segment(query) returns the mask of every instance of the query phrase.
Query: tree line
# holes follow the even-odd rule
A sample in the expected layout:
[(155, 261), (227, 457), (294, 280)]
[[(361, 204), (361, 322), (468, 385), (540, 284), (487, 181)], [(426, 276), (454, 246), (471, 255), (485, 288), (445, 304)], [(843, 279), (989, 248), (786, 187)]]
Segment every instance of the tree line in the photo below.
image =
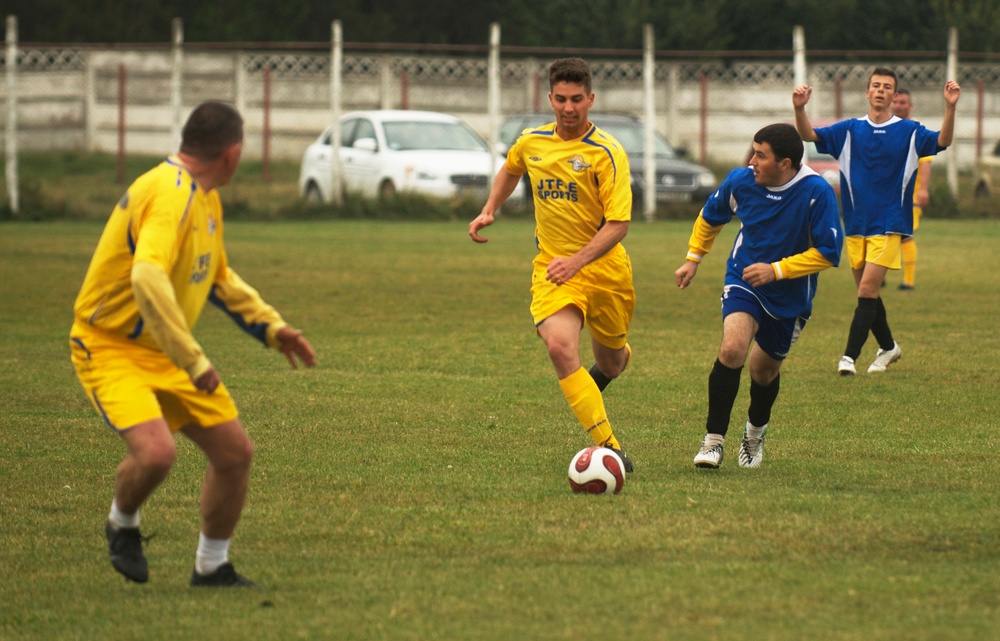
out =
[(803, 25), (809, 50), (866, 51), (944, 51), (950, 26), (958, 27), (961, 52), (994, 53), (1000, 26), (1000, 4), (994, 0), (895, 0), (891, 2), (852, 0), (546, 0), (309, 0), (276, 3), (268, 0), (0, 0), (3, 15), (17, 15), (20, 42), (83, 43), (170, 43), (172, 19), (183, 19), (185, 42), (329, 42), (331, 21), (341, 20), (345, 43), (400, 43), (434, 45), (483, 45), (488, 42), (489, 24), (501, 24), (503, 46), (591, 49), (641, 49), (644, 24), (652, 24), (657, 50), (704, 51), (788, 51), (791, 47), (792, 26)]

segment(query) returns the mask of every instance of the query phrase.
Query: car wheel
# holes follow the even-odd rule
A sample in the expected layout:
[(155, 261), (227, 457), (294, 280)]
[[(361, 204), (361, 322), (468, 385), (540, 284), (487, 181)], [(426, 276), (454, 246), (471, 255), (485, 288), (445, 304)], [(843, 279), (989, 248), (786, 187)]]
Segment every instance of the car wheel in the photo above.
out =
[(984, 181), (979, 181), (976, 186), (974, 192), (974, 196), (977, 198), (986, 198), (990, 196), (990, 191), (988, 187)]
[(315, 182), (310, 182), (307, 187), (305, 197), (307, 204), (314, 205), (322, 204), (323, 200), (322, 195), (318, 186)]
[(386, 180), (379, 186), (379, 199), (382, 201), (390, 200), (396, 197), (397, 192), (395, 187), (391, 180)]

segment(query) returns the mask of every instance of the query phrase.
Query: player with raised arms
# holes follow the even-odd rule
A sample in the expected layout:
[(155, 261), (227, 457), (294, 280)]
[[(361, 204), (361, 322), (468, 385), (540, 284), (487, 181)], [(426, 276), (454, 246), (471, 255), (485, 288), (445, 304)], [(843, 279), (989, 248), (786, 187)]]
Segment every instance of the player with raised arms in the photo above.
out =
[(900, 118), (892, 114), (892, 105), (898, 85), (896, 74), (891, 69), (875, 68), (868, 78), (866, 93), (870, 109), (864, 117), (845, 120), (827, 127), (813, 128), (805, 109), (813, 89), (805, 84), (794, 89), (792, 96), (796, 127), (803, 140), (815, 142), (818, 152), (831, 154), (839, 161), (841, 177), (841, 204), (848, 258), (857, 289), (857, 301), (845, 350), (837, 366), (841, 376), (856, 375), (856, 362), (871, 331), (880, 347), (867, 371), (871, 373), (883, 372), (901, 358), (901, 348), (893, 338), (880, 292), (887, 270), (900, 268), (901, 240), (913, 235), (913, 191), (920, 158), (935, 155), (952, 144), (954, 134), (956, 107), (961, 92), (959, 84), (950, 79), (944, 86), (945, 112), (940, 131), (931, 131), (916, 121)]

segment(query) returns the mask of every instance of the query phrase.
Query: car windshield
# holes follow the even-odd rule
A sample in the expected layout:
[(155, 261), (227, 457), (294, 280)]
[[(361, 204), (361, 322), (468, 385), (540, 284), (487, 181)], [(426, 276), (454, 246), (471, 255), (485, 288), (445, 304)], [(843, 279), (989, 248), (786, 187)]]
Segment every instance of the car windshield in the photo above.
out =
[(390, 149), (398, 151), (421, 150), (488, 151), (488, 146), (476, 133), (462, 123), (406, 121), (393, 121), (383, 123), (387, 144)]
[[(642, 155), (644, 151), (644, 140), (645, 136), (644, 127), (639, 123), (631, 124), (613, 123), (602, 123), (599, 118), (592, 119), (597, 126), (604, 130), (621, 143), (628, 155), (633, 157)], [(677, 154), (667, 141), (654, 131), (654, 153), (657, 158), (678, 158)]]

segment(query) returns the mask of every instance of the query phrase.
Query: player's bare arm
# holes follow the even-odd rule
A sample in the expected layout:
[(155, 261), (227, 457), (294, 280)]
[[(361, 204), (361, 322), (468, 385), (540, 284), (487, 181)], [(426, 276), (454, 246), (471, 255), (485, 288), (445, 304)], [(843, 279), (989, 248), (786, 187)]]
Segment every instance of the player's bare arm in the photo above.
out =
[(807, 85), (801, 85), (793, 90), (792, 97), (797, 131), (804, 141), (815, 141), (818, 139), (805, 110), (805, 106), (809, 101), (813, 88)]
[(920, 184), (920, 188), (914, 195), (914, 201), (916, 205), (923, 208), (929, 204), (929, 191), (928, 187), (930, 183), (931, 165), (931, 161), (927, 161), (918, 163), (917, 180)]
[(493, 224), (495, 217), (495, 213), (500, 207), (506, 201), (516, 188), (522, 176), (510, 172), (503, 166), (498, 172), (494, 180), (489, 197), (480, 214), (469, 223), (469, 235), (474, 242), (485, 243), (489, 240), (477, 233), (482, 229)]
[(555, 257), (548, 263), (546, 279), (555, 284), (560, 285), (568, 281), (585, 266), (605, 254), (625, 238), (628, 231), (629, 221), (607, 221), (587, 244), (571, 256), (565, 257)]
[(944, 96), (946, 108), (943, 122), (938, 137), (938, 145), (941, 147), (947, 147), (952, 144), (954, 136), (954, 129), (957, 103), (961, 93), (960, 85), (952, 79), (946, 82), (944, 89)]
[(691, 260), (688, 260), (675, 271), (675, 282), (678, 288), (684, 289), (694, 278), (698, 270), (699, 263)]

